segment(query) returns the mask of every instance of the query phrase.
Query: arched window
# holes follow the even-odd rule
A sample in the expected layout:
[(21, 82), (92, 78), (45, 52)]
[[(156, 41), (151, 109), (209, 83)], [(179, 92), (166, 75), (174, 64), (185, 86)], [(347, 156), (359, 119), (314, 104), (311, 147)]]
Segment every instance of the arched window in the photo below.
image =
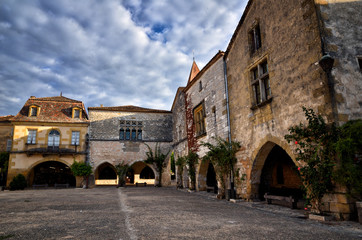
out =
[(119, 138), (120, 140), (124, 140), (125, 138), (124, 134), (125, 132), (123, 128), (121, 128), (120, 131)]
[(136, 130), (137, 129), (132, 129), (132, 140), (136, 140), (137, 139)]
[(125, 139), (128, 140), (130, 140), (130, 130), (131, 129), (127, 128), (126, 131)]
[(56, 130), (51, 130), (48, 136), (48, 146), (53, 147), (59, 147), (60, 139), (60, 133)]
[(143, 130), (139, 129), (137, 135), (138, 133), (137, 138), (137, 140), (142, 140), (142, 131)]

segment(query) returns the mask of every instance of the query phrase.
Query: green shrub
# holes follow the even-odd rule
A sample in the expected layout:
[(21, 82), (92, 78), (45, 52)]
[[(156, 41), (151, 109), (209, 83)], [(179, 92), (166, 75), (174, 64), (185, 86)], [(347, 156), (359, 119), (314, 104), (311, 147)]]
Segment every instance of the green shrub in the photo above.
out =
[(20, 174), (16, 175), (18, 176), (15, 176), (10, 184), (10, 190), (23, 190), (27, 185), (26, 179), (25, 179), (24, 175)]

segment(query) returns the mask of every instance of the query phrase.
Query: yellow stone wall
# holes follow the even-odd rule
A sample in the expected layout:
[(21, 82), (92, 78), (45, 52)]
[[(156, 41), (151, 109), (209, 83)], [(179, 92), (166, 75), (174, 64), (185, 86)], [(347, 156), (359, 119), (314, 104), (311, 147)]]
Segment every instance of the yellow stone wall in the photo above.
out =
[[(50, 131), (54, 129), (60, 131), (60, 148), (71, 148), (71, 141), (72, 131), (79, 131), (80, 135), (79, 146), (77, 146), (77, 152), (85, 152), (86, 148), (85, 142), (88, 124), (56, 124), (58, 125), (50, 124), (14, 124), (13, 145), (12, 151), (10, 155), (7, 182), (7, 186), (12, 181), (13, 177), (19, 174), (23, 174), (27, 179), (29, 184), (31, 184), (31, 173), (34, 167), (41, 163), (48, 161), (57, 161), (63, 163), (69, 167), (75, 160), (79, 162), (84, 162), (86, 156), (85, 154), (63, 155), (53, 154), (44, 156), (41, 154), (37, 154), (27, 155), (26, 150), (34, 148), (45, 148), (48, 143), (48, 135)], [(36, 144), (32, 145), (26, 145), (28, 133), (29, 129), (33, 130), (37, 130), (36, 140)], [(77, 186), (80, 186), (82, 179), (77, 177)]]

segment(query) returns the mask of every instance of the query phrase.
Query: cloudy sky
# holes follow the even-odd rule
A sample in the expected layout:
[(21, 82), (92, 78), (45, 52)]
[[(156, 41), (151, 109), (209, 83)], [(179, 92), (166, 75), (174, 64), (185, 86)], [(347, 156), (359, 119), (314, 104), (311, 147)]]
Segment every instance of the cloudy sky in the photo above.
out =
[(193, 52), (200, 69), (220, 50), (225, 51), (227, 46), (246, 5), (246, 0), (190, 0), (186, 1), (166, 0), (110, 0), (104, 1), (88, 0), (0, 0), (0, 116), (17, 113), (30, 96), (42, 97), (57, 96), (62, 92), (63, 96), (83, 101), (87, 107), (103, 105), (108, 106), (135, 105), (144, 107), (170, 110), (177, 88), (186, 84), (193, 58)]

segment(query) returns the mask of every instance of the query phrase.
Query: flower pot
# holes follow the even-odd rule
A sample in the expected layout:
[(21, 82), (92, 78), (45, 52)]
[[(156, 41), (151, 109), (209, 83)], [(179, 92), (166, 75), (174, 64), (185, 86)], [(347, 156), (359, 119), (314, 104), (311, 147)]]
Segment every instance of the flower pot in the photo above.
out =
[(356, 202), (356, 206), (358, 214), (359, 223), (362, 224), (362, 202)]

